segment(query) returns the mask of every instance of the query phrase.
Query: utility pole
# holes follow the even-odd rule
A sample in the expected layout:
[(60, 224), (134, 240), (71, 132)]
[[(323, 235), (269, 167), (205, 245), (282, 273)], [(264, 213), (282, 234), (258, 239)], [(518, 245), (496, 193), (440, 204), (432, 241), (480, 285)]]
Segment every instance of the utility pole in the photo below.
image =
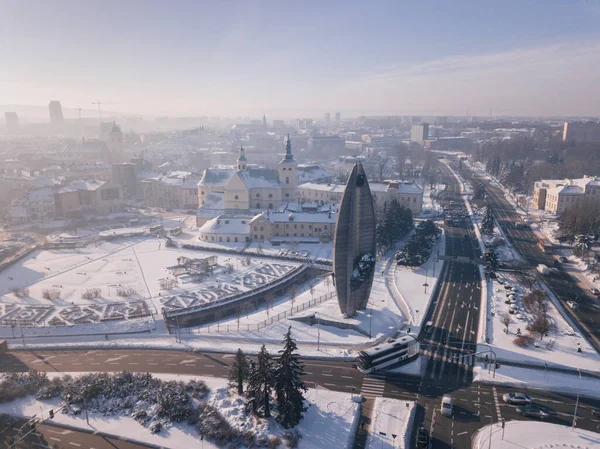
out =
[(577, 414), (578, 404), (580, 396), (581, 382), (581, 373), (579, 368), (578, 367), (579, 379), (578, 390), (576, 402), (573, 419), (572, 425), (572, 429), (573, 431), (576, 424)]

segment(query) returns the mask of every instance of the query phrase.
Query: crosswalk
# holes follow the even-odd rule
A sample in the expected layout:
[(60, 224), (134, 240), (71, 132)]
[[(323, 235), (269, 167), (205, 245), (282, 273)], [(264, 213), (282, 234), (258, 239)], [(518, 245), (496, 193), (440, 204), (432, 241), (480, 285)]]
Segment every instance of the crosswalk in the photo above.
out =
[(376, 375), (371, 377), (364, 377), (363, 382), (361, 388), (361, 395), (368, 398), (382, 397), (384, 392), (385, 386), (385, 377)]
[(433, 379), (441, 379), (449, 376), (445, 370), (448, 364), (457, 365), (459, 368), (456, 373), (456, 381), (466, 381), (469, 373), (472, 369), (475, 362), (475, 356), (471, 353), (466, 353), (465, 351), (455, 348), (438, 346), (433, 348), (426, 348), (421, 351), (422, 356), (426, 356), (433, 360), (432, 369), (428, 370), (426, 378)]

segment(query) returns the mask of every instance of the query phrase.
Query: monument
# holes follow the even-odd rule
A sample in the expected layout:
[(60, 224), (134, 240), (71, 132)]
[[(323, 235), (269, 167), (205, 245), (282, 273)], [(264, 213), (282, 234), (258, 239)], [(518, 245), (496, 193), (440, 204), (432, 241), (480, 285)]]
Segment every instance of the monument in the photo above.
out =
[(357, 310), (365, 309), (369, 298), (374, 275), (376, 243), (376, 221), (373, 201), (366, 174), (361, 163), (357, 161), (350, 174), (342, 198), (339, 209), (334, 239), (333, 272), (338, 301), (342, 314), (348, 317), (353, 317)]

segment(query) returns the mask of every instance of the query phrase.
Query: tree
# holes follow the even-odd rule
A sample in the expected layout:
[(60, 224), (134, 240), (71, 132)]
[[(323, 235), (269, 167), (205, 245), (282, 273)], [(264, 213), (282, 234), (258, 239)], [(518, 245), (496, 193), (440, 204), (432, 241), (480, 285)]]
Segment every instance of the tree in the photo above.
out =
[(497, 271), (498, 267), (498, 259), (495, 251), (493, 248), (489, 248), (485, 253), (484, 256), (485, 262), (486, 260), (486, 265), (485, 270), (488, 275)]
[(507, 335), (509, 332), (509, 325), (513, 322), (511, 316), (508, 314), (503, 314), (501, 317), (501, 323), (505, 325)]
[(229, 384), (230, 388), (236, 388), (239, 395), (243, 394), (244, 385), (249, 375), (250, 366), (247, 358), (241, 349), (238, 350), (232, 363), (229, 368), (228, 376)]
[(252, 405), (253, 413), (258, 416), (262, 409), (262, 417), (270, 417), (270, 397), (273, 386), (273, 366), (272, 359), (264, 344), (263, 345), (257, 357), (257, 361), (251, 365), (250, 373), (248, 378), (247, 395), (248, 400)]
[(547, 316), (539, 314), (534, 321), (527, 326), (527, 330), (539, 335), (541, 341), (543, 338), (549, 331), (551, 327), (551, 323), (547, 317)]
[(494, 222), (493, 213), (492, 209), (488, 206), (486, 209), (481, 222), (481, 229), (483, 233), (487, 235), (491, 235), (493, 234), (494, 226)]
[(526, 307), (536, 316), (547, 316), (547, 313), (549, 305), (548, 297), (544, 291), (539, 289), (533, 291), (524, 297), (523, 300)]
[(304, 393), (308, 390), (301, 378), (304, 374), (303, 365), (300, 361), (295, 340), (291, 336), (291, 325), (283, 338), (283, 349), (279, 351), (280, 355), (276, 362), (275, 375), (275, 387), (278, 410), (278, 414), (277, 419), (284, 428), (291, 428), (298, 424), (303, 417), (303, 414), (307, 409), (304, 403)]

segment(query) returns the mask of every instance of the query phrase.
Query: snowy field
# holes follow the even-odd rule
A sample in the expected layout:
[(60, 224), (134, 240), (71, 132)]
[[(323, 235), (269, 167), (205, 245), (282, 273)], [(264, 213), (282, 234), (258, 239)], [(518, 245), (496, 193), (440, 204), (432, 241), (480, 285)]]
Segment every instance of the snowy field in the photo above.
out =
[[(310, 388), (306, 394), (308, 410), (305, 414), (304, 418), (296, 428), (302, 437), (298, 449), (345, 449), (351, 445), (354, 435), (352, 431), (360, 418), (360, 406), (352, 400), (352, 394), (333, 392), (320, 388), (316, 390)], [(107, 433), (115, 436), (126, 437), (142, 442), (172, 449), (186, 449), (199, 446), (200, 440), (198, 432), (193, 426), (186, 423), (175, 424), (165, 429), (161, 433), (153, 434), (128, 415), (111, 418), (98, 413), (89, 413), (89, 425), (86, 424), (84, 412), (78, 416), (57, 413), (53, 421), (60, 424)], [(155, 376), (166, 381), (172, 380), (186, 382), (193, 379), (204, 381), (211, 391), (207, 402), (217, 408), (233, 428), (254, 431), (258, 437), (281, 437), (284, 431), (273, 419), (257, 419), (244, 413), (245, 405), (240, 397), (228, 393), (226, 388), (227, 380), (218, 378), (162, 374)], [(60, 400), (37, 401), (34, 396), (29, 396), (7, 403), (0, 404), (0, 412), (16, 416), (29, 417), (36, 415), (47, 417), (50, 409), (57, 409)], [(220, 446), (205, 440), (202, 445), (206, 449), (215, 449)], [(56, 377), (57, 373), (49, 373), (48, 377)]]
[[(550, 365), (562, 365), (596, 371), (600, 368), (600, 356), (579, 333), (572, 328), (563, 318), (550, 300), (548, 304), (548, 317), (552, 324), (552, 328), (547, 336), (541, 341), (538, 336), (532, 335), (532, 343), (525, 347), (519, 347), (514, 342), (519, 329), (522, 335), (528, 334), (526, 327), (535, 318), (524, 308), (523, 297), (530, 293), (528, 289), (517, 281), (513, 276), (501, 272), (493, 284), (493, 295), (490, 299), (490, 312), (493, 316), (488, 322), (488, 337), (491, 336), (490, 343), (496, 353), (499, 360), (507, 360), (536, 363), (542, 365), (546, 363)], [(503, 315), (511, 316), (508, 335), (505, 331), (506, 327), (501, 321)], [(513, 298), (510, 304), (505, 303), (510, 300), (509, 295)], [(508, 313), (510, 308), (514, 310), (513, 314)], [(580, 346), (583, 352), (577, 352)], [(502, 281), (504, 285), (497, 282)], [(510, 286), (510, 290), (505, 287)]]
[[(505, 424), (504, 435), (500, 424), (493, 424), (492, 431), (491, 446), (495, 449), (546, 449), (556, 448), (597, 449), (600, 445), (600, 434), (582, 429), (571, 429), (571, 427), (527, 420), (529, 421), (510, 421)], [(489, 439), (490, 425), (478, 430), (473, 443), (473, 449), (487, 449), (490, 443)]]
[(412, 447), (410, 440), (410, 433), (415, 412), (415, 402), (409, 401), (403, 401), (389, 398), (377, 397), (374, 402), (372, 420), (366, 448), (371, 449), (383, 449), (406, 448)]

